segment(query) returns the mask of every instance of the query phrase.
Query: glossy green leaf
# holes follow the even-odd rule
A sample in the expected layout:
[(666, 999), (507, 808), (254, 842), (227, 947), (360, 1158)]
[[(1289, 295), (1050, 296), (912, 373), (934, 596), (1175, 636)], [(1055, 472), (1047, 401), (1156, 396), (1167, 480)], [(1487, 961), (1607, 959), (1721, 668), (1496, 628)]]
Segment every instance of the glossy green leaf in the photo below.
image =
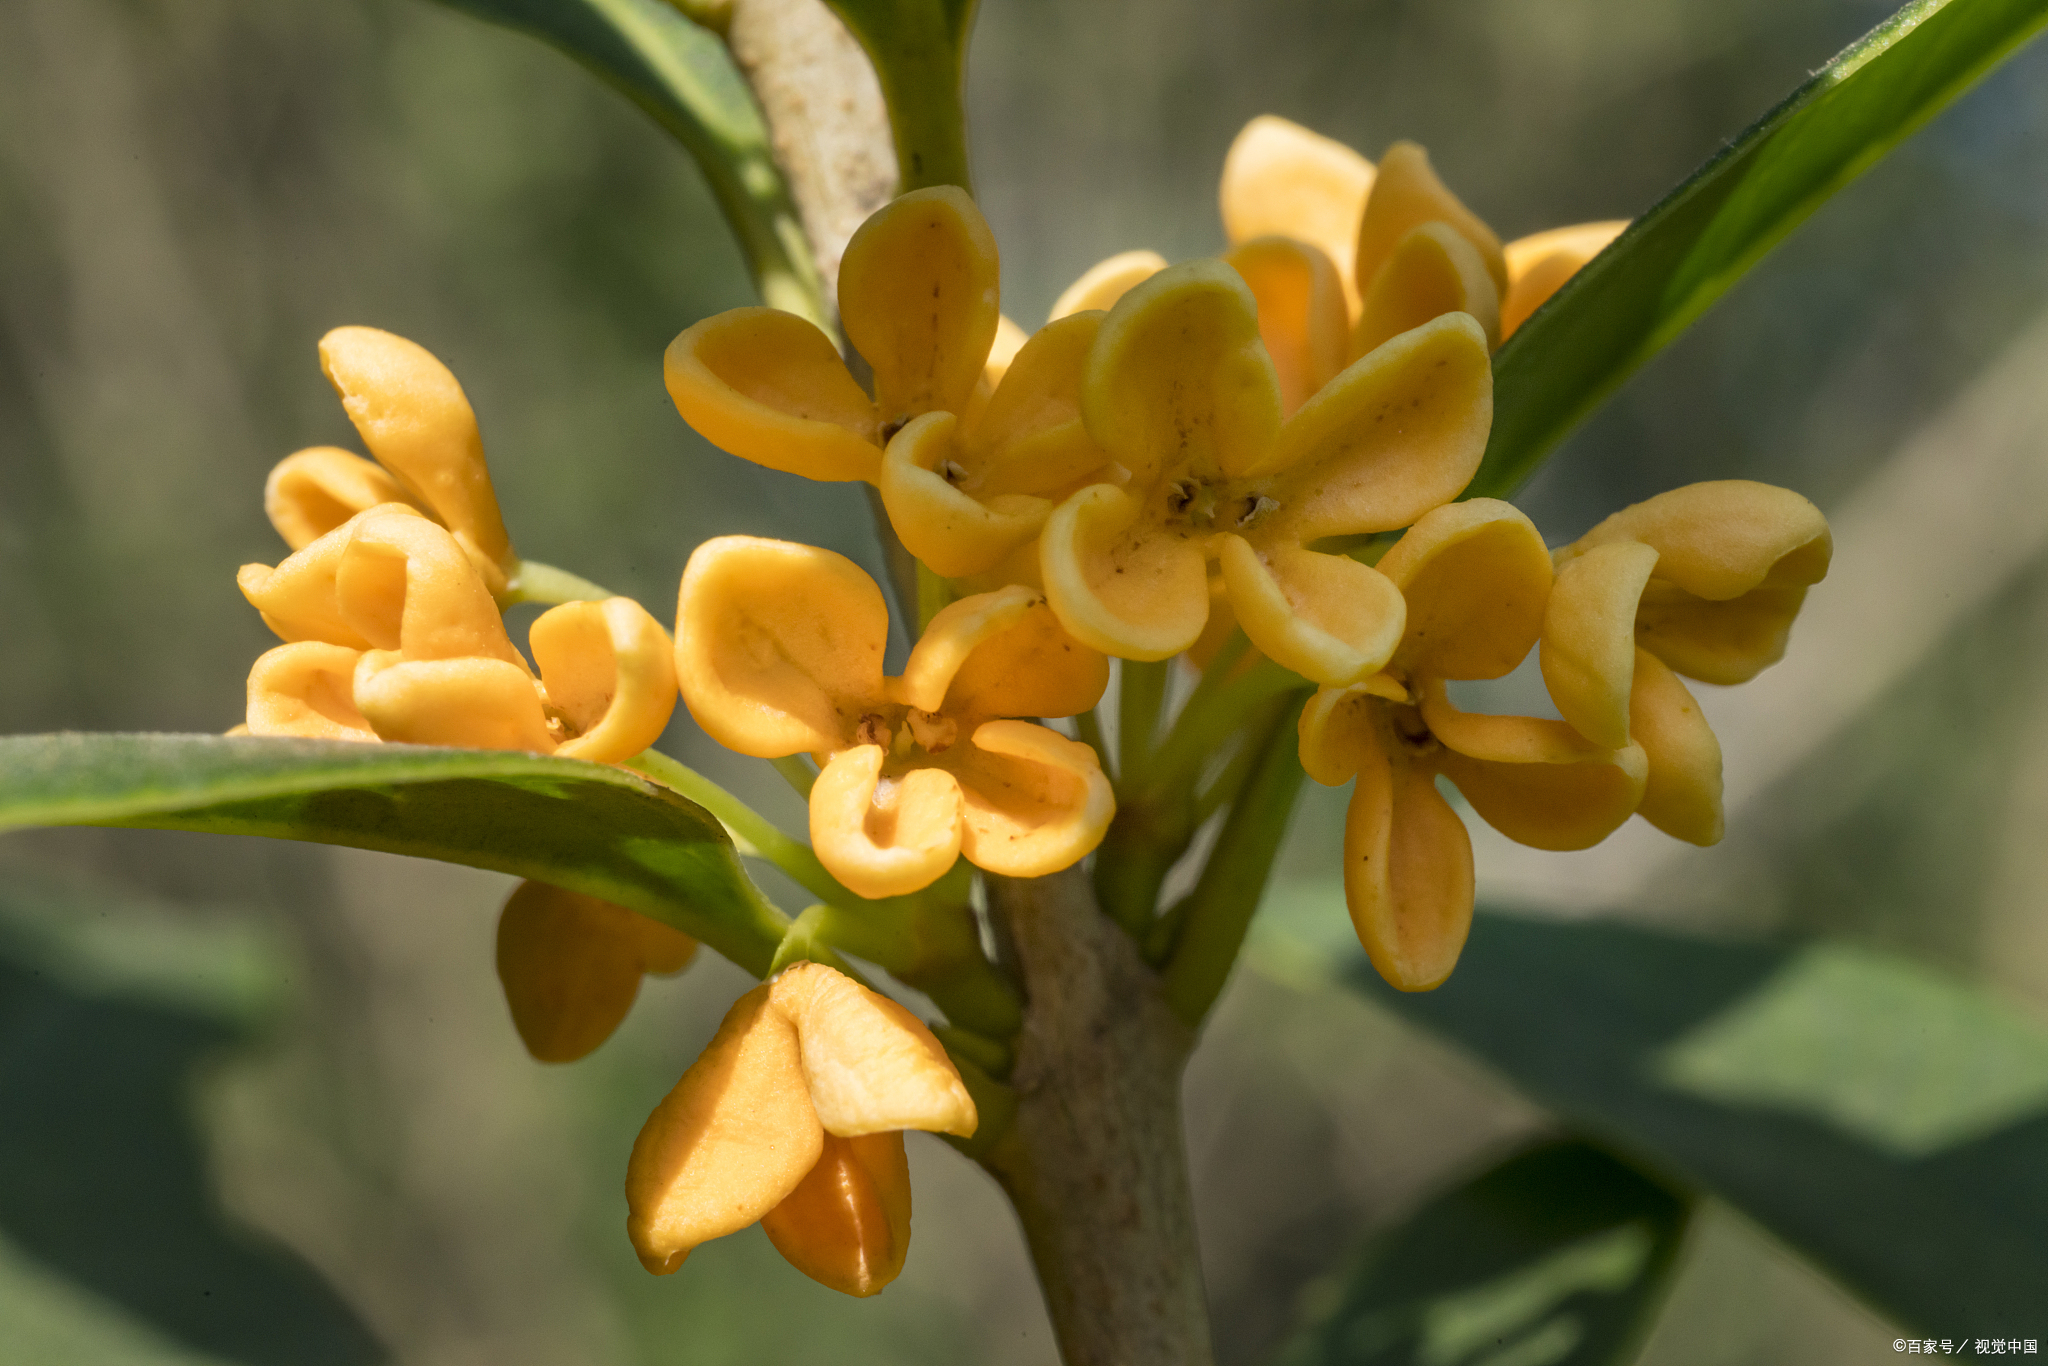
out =
[(662, 0), (440, 0), (451, 8), (536, 36), (577, 60), (641, 107), (682, 144), (697, 163), (731, 225), (765, 304), (802, 315), (831, 330), (812, 254), (784, 180), (773, 157), (768, 128), (722, 40)]
[(972, 191), (963, 97), (966, 55), (977, 0), (826, 0), (867, 53), (876, 70), (889, 113), (899, 168), (899, 193), (949, 183)]
[(402, 745), (154, 734), (66, 734), (0, 737), (0, 829), (60, 825), (134, 826), (286, 838), (399, 853), (501, 871), (599, 896), (673, 924), (757, 975), (765, 972), (788, 923), (750, 882), (724, 829), (703, 809), (656, 784), (616, 767), (524, 754)]
[(1428, 1366), (1485, 1361), (1541, 1362), (1543, 1366), (1600, 1366), (1628, 1360), (1653, 1322), (1685, 1229), (1692, 1202), (1600, 1148), (1581, 1141), (1551, 1141), (1522, 1152), (1430, 1202), (1367, 1250), (1350, 1269), (1310, 1289), (1310, 1321), (1281, 1354), (1277, 1366)]
[(1522, 485), (1556, 444), (1643, 363), (1684, 330), (1794, 227), (2048, 23), (2048, 0), (1916, 0), (1842, 53), (1652, 208), (1513, 334), (1495, 357), (1495, 409), (1490, 444), (1469, 496), (1508, 497)]

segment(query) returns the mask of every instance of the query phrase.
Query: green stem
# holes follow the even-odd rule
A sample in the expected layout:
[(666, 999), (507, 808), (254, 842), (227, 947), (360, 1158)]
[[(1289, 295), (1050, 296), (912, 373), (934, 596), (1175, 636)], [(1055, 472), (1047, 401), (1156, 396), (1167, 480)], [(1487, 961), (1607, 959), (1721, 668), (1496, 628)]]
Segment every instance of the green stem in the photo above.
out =
[(1096, 751), (1099, 759), (1107, 766), (1109, 758), (1099, 715), (1092, 709), (1074, 717), (1078, 738)]
[(963, 98), (963, 80), (967, 40), (974, 16), (974, 0), (827, 0), (871, 58), (888, 108), (899, 168), (899, 193), (937, 185), (955, 185), (972, 192)]
[(1230, 679), (1212, 682), (1220, 673), (1232, 671), (1221, 656), (1211, 666), (1154, 757), (1145, 790), (1137, 796), (1142, 800), (1192, 785), (1205, 761), (1264, 704), (1302, 686), (1302, 678), (1263, 657)]
[(808, 891), (820, 898), (841, 901), (853, 896), (824, 867), (809, 846), (793, 838), (727, 790), (665, 754), (650, 748), (627, 762), (625, 766), (646, 775), (706, 809), (726, 827), (744, 855), (762, 858), (773, 864)]
[(1172, 661), (1142, 662), (1125, 660), (1119, 662), (1117, 786), (1122, 794), (1144, 791), (1146, 770), (1151, 755)]
[(537, 603), (553, 605), (583, 601), (602, 601), (620, 595), (565, 570), (530, 559), (521, 559), (508, 578), (503, 606), (509, 606), (521, 603)]
[(801, 755), (792, 755), (773, 759), (769, 762), (799, 796), (807, 801), (818, 774)]

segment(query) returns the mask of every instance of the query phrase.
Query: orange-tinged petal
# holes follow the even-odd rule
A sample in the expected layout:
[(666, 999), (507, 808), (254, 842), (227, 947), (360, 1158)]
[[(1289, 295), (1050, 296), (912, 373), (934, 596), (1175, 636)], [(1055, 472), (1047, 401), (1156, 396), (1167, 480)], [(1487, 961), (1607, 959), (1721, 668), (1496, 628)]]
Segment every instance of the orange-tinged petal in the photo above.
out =
[(1349, 342), (1349, 356), (1363, 356), (1390, 339), (1445, 313), (1466, 313), (1478, 323), (1490, 348), (1497, 345), (1501, 334), (1499, 293), (1480, 251), (1448, 224), (1433, 220), (1414, 227), (1397, 242), (1366, 291), (1359, 317)]
[(821, 481), (872, 480), (880, 464), (879, 423), (874, 406), (847, 370), (831, 340), (808, 320), (767, 307), (734, 309), (693, 325), (674, 338), (664, 354), (664, 379), (672, 401), (686, 422), (719, 449), (767, 467)]
[(1087, 270), (1057, 298), (1049, 314), (1049, 321), (1056, 321), (1084, 311), (1105, 311), (1113, 307), (1130, 289), (1166, 268), (1167, 262), (1164, 257), (1151, 250), (1134, 250), (1113, 255)]
[(489, 474), (473, 410), (452, 373), (426, 349), (393, 334), (366, 327), (344, 327), (328, 332), (318, 345), (324, 372), (342, 398), (343, 406), (373, 456), (438, 517), (472, 559), (493, 593), (499, 592), (515, 560)]
[(999, 314), (996, 333), (982, 371), (981, 382), (992, 390), (1001, 383), (1017, 354), (1028, 341), (1031, 334), (1005, 315)]
[(1437, 177), (1423, 148), (1405, 140), (1390, 147), (1381, 159), (1372, 189), (1358, 224), (1354, 274), (1362, 298), (1370, 295), (1375, 277), (1394, 252), (1396, 245), (1415, 227), (1430, 221), (1444, 221), (1479, 251), (1499, 297), (1507, 292), (1508, 278), (1499, 237), (1448, 190)]
[(724, 1019), (716, 1036), (650, 1117), (634, 1143), (626, 1177), (629, 1235), (643, 1266), (657, 1275), (675, 1271), (695, 1245), (754, 1224), (796, 1189), (822, 1156), (824, 1135), (808, 1093), (795, 1025), (771, 1005), (766, 983), (744, 994)]
[(247, 681), (246, 733), (258, 736), (282, 736), (375, 742), (378, 738), (356, 706), (352, 696), (354, 670), (362, 655), (355, 649), (318, 641), (302, 641), (272, 648), (255, 661)]
[(375, 463), (336, 447), (316, 447), (293, 453), (272, 469), (264, 489), (264, 509), (271, 523), (292, 550), (299, 550), (358, 514), (380, 504), (409, 502), (408, 495), (392, 476)]
[(883, 656), (888, 628), (887, 606), (872, 579), (848, 559), (823, 549), (752, 537), (724, 537), (705, 542), (692, 554), (681, 580), (674, 661), (682, 697), (699, 726), (724, 747), (756, 757), (835, 751), (851, 742), (863, 716), (881, 700)]
[(1613, 751), (1590, 743), (1564, 722), (1540, 718), (1465, 713), (1447, 703), (1441, 682), (1433, 680), (1423, 689), (1420, 710), (1431, 732), (1444, 747), (1437, 765), (1490, 825), (1520, 843), (1544, 850), (1577, 850), (1595, 845), (1630, 817), (1642, 799), (1648, 762), (1641, 748), (1632, 744)]
[(1486, 679), (1504, 676), (1518, 665), (1538, 639), (1553, 578), (1550, 556), (1532, 522), (1514, 506), (1491, 498), (1442, 506), (1418, 520), (1379, 562), (1378, 569), (1402, 590), (1408, 609), (1407, 628), (1394, 662), (1411, 677)]
[(1340, 275), (1320, 248), (1288, 237), (1258, 237), (1234, 247), (1222, 258), (1243, 277), (1256, 299), (1260, 336), (1274, 364), (1280, 388), (1283, 413), (1291, 413), (1345, 366), (1347, 359), (1348, 310)]
[(1324, 786), (1336, 786), (1350, 780), (1375, 753), (1382, 719), (1379, 711), (1380, 699), (1406, 704), (1410, 699), (1407, 689), (1384, 672), (1347, 686), (1322, 686), (1304, 707), (1297, 724), (1300, 759), (1308, 776)]
[(666, 632), (637, 602), (621, 596), (602, 601), (562, 604), (542, 614), (530, 628), (529, 642), (549, 703), (568, 735), (556, 752), (561, 756), (605, 763), (620, 763), (653, 745), (666, 727), (677, 700), (673, 647)]
[(983, 498), (1006, 493), (1057, 494), (1062, 496), (1108, 460), (1087, 432), (1080, 411), (1080, 385), (1087, 357), (1105, 316), (1097, 311), (1066, 316), (1038, 331), (1020, 351), (978, 420), (965, 430), (960, 459), (964, 469), (963, 488)]
[(911, 707), (934, 712), (942, 707), (954, 678), (971, 653), (993, 637), (1019, 624), (1043, 599), (1034, 590), (1013, 585), (994, 592), (972, 595), (949, 604), (932, 617), (911, 652), (902, 675), (886, 681), (887, 698)]
[(1186, 649), (1199, 637), (1207, 615), (1208, 594), (1202, 542), (1159, 524), (1137, 499), (1111, 485), (1099, 484), (1078, 491), (1054, 510), (1039, 539), (1040, 563), (1048, 600), (1063, 626), (1078, 642), (1110, 655), (1137, 660), (1163, 660)]
[(1280, 502), (1261, 534), (1301, 540), (1403, 527), (1456, 497), (1471, 480), (1483, 456), (1492, 414), (1492, 377), (1484, 334), (1468, 315), (1447, 314), (1391, 340), (1338, 374), (1285, 423), (1261, 472), (1278, 471), (1273, 492)]
[(929, 885), (953, 866), (962, 847), (961, 793), (951, 773), (927, 766), (885, 777), (882, 771), (887, 752), (880, 745), (857, 745), (835, 754), (818, 774), (809, 797), (811, 842), (820, 860), (831, 874), (859, 896), (874, 899), (911, 893)]
[(679, 971), (695, 952), (696, 942), (680, 932), (607, 901), (540, 882), (525, 881), (512, 894), (501, 912), (496, 939), (496, 967), (514, 1024), (530, 1055), (542, 1062), (570, 1062), (587, 1055), (608, 1038), (630, 1010), (647, 963), (647, 946), (658, 946), (661, 963)]
[(556, 749), (534, 681), (522, 668), (494, 659), (471, 657), (406, 661), (399, 652), (377, 651), (365, 654), (357, 667), (353, 688), (354, 701), (380, 738), (391, 742), (550, 753)]
[(845, 1294), (863, 1298), (878, 1293), (901, 1273), (910, 1237), (911, 1196), (908, 1166), (900, 1131), (843, 1139), (827, 1133), (820, 1159), (796, 1189), (759, 1221), (771, 1242), (790, 1264), (817, 1282)]
[(1377, 970), (1393, 986), (1406, 992), (1436, 988), (1451, 974), (1469, 931), (1475, 894), (1471, 844), (1463, 822), (1436, 789), (1431, 768), (1391, 738), (1382, 721), (1374, 726), (1370, 747), (1359, 756), (1356, 784), (1347, 811), (1343, 846), (1345, 899), (1358, 937)]
[(1628, 226), (1628, 219), (1570, 225), (1508, 242), (1503, 253), (1510, 283), (1500, 305), (1500, 335), (1504, 341), (1575, 273), (1596, 256)]
[(1647, 784), (1638, 811), (1651, 825), (1671, 836), (1701, 846), (1716, 844), (1725, 832), (1722, 802), (1722, 759), (1718, 741), (1682, 680), (1653, 655), (1644, 650), (1637, 655), (1630, 709), (1631, 738), (1644, 750), (1648, 764)]
[(1406, 610), (1401, 591), (1375, 569), (1352, 559), (1284, 545), (1256, 549), (1245, 538), (1229, 534), (1218, 539), (1222, 573), (1238, 623), (1256, 647), (1282, 666), (1322, 685), (1346, 685), (1384, 668), (1402, 638)]
[(1543, 617), (1540, 664), (1548, 692), (1563, 718), (1590, 742), (1615, 750), (1628, 744), (1630, 700), (1636, 654), (1635, 629), (1638, 602), (1659, 558), (1655, 549), (1638, 543), (1618, 542), (1598, 547), (1559, 566)]
[(842, 259), (838, 295), (847, 339), (873, 369), (877, 407), (886, 422), (900, 422), (932, 410), (963, 412), (995, 339), (999, 320), (999, 259), (995, 240), (973, 199), (957, 186), (937, 186), (904, 194), (875, 213), (852, 235)]
[(1171, 471), (1185, 467), (1201, 478), (1237, 477), (1265, 458), (1280, 424), (1280, 393), (1273, 363), (1260, 339), (1256, 301), (1241, 275), (1220, 261), (1196, 260), (1167, 268), (1131, 290), (1110, 310), (1091, 349), (1082, 383), (1081, 404), (1088, 430), (1108, 456), (1132, 472), (1134, 487), (1149, 488)]
[(1246, 123), (1226, 153), (1219, 192), (1221, 214), (1228, 238), (1233, 244), (1268, 235), (1285, 235), (1320, 248), (1336, 267), (1347, 292), (1349, 308), (1356, 309), (1357, 297), (1351, 283), (1358, 227), (1375, 181), (1373, 163), (1349, 147), (1277, 116), (1262, 115)]
[(962, 469), (954, 415), (936, 411), (913, 419), (888, 443), (877, 484), (891, 525), (907, 550), (941, 577), (956, 578), (984, 572), (1036, 536), (1054, 506), (1049, 499), (1018, 493), (1001, 493), (980, 497), (966, 490), (964, 471), (957, 484), (948, 472)]
[(335, 573), (335, 597), (344, 621), (379, 650), (399, 650), (409, 661), (477, 657), (497, 660), (525, 670), (525, 661), (510, 641), (489, 588), (456, 537), (437, 524), (415, 515), (390, 515), (376, 509), (353, 521), (351, 534)]
[(1065, 717), (1089, 710), (1100, 700), (1108, 681), (1108, 657), (1072, 639), (1042, 597), (1035, 604), (1000, 630), (979, 642), (954, 673), (941, 709), (967, 724), (989, 717)]
[(1044, 727), (1016, 719), (985, 722), (973, 732), (972, 745), (955, 763), (964, 799), (964, 855), (980, 869), (1012, 877), (1041, 877), (1073, 865), (1099, 845), (1116, 810), (1112, 789), (1091, 746), (1065, 738)]
[(775, 977), (770, 997), (797, 1029), (803, 1070), (817, 1117), (828, 1133), (844, 1138), (907, 1129), (971, 1136), (978, 1124), (975, 1106), (950, 1058), (926, 1026), (901, 1005), (821, 963), (801, 962)]
[(274, 567), (257, 564), (243, 565), (236, 580), (246, 599), (261, 612), (267, 625), (285, 641), (317, 640), (358, 649), (372, 649), (372, 642), (344, 617), (336, 592), (336, 578), (356, 526), (365, 517), (383, 514), (421, 516), (407, 504), (386, 504), (371, 508), (312, 541)]

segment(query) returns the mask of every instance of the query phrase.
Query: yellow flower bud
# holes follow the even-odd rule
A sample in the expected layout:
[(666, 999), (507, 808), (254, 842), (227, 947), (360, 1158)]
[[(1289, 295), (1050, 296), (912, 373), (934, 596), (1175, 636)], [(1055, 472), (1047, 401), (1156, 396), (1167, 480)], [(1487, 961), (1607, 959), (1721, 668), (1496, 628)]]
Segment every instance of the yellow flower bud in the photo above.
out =
[(499, 918), (495, 964), (516, 1029), (530, 1054), (541, 1062), (570, 1062), (587, 1055), (608, 1038), (629, 1011), (643, 974), (667, 975), (682, 970), (696, 953), (696, 941), (680, 931), (598, 898), (537, 882), (523, 882), (507, 901)]

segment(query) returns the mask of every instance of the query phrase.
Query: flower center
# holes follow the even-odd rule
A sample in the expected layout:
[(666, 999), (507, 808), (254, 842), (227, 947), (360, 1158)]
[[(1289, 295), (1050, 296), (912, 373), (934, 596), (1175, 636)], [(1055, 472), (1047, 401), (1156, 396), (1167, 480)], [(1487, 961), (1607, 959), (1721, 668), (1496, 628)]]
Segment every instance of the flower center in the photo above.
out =
[(1281, 503), (1255, 485), (1237, 481), (1211, 481), (1185, 475), (1166, 484), (1164, 499), (1167, 521), (1206, 531), (1241, 531), (1278, 509)]

